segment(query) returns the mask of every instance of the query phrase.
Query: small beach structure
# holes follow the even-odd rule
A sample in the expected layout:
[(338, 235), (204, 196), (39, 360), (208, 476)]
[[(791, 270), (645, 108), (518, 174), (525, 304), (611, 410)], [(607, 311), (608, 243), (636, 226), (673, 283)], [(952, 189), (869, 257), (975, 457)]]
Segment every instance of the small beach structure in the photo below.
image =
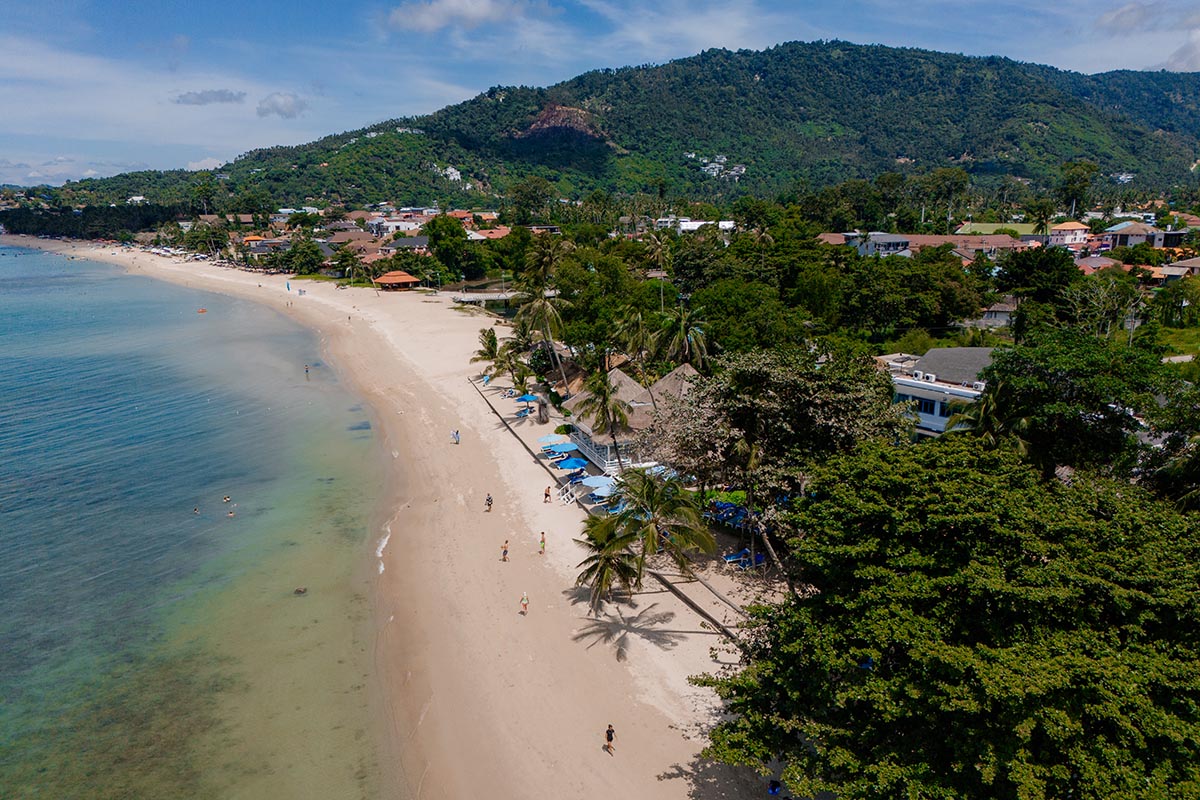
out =
[(390, 291), (405, 290), (410, 290), (416, 287), (421, 283), (419, 279), (404, 271), (391, 271), (381, 276), (374, 281), (381, 289)]
[[(662, 378), (647, 389), (619, 368), (610, 369), (609, 377), (618, 397), (628, 405), (628, 426), (616, 431), (616, 439), (626, 466), (637, 464), (643, 460), (637, 451), (636, 442), (638, 434), (652, 425), (655, 404), (669, 397), (680, 399), (691, 389), (691, 379), (699, 374), (688, 364), (683, 364)], [(573, 413), (572, 421), (576, 428), (570, 435), (571, 441), (579, 445), (579, 451), (607, 475), (617, 475), (619, 467), (610, 433), (595, 434), (592, 428), (595, 420), (580, 418), (575, 411), (590, 394), (585, 390), (569, 398), (563, 405)]]

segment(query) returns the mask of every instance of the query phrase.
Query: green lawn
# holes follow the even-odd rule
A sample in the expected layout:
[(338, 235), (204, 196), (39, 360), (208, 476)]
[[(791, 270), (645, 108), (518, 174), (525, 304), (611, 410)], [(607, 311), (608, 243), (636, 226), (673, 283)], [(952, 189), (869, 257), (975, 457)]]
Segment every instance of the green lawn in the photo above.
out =
[(1175, 352), (1179, 354), (1195, 354), (1200, 355), (1200, 328), (1162, 328), (1162, 341)]

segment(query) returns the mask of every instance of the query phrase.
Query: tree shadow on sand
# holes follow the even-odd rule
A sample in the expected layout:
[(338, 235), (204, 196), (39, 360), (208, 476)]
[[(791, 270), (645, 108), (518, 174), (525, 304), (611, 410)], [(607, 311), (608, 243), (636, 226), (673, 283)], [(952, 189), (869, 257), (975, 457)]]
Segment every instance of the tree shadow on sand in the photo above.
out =
[(657, 610), (659, 603), (651, 603), (630, 616), (626, 616), (620, 605), (614, 605), (616, 616), (610, 614), (590, 619), (572, 636), (575, 642), (588, 642), (587, 650), (599, 644), (613, 648), (618, 662), (627, 661), (630, 638), (635, 637), (664, 650), (672, 649), (688, 636), (713, 634), (702, 629), (682, 630), (665, 628), (677, 617), (675, 612)]
[(694, 800), (740, 800), (749, 797), (757, 797), (766, 793), (766, 780), (749, 768), (726, 765), (702, 757), (698, 757), (688, 764), (675, 764), (655, 777), (660, 781), (684, 781), (688, 788), (688, 797)]

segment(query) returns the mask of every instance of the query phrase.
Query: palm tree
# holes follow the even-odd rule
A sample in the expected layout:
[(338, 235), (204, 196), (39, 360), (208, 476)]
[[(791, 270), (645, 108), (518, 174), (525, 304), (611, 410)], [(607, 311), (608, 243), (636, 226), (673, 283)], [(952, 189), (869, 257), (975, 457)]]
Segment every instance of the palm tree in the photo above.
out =
[(576, 586), (590, 586), (590, 608), (593, 613), (598, 612), (602, 602), (610, 597), (614, 586), (619, 586), (628, 594), (639, 577), (636, 560), (632, 552), (633, 535), (618, 528), (617, 517), (608, 515), (588, 517), (584, 524), (583, 537), (574, 540), (590, 553), (576, 568), (583, 568), (576, 580)]
[(488, 362), (492, 365), (485, 369), (484, 374), (491, 374), (494, 370), (500, 354), (500, 346), (494, 329), (489, 327), (480, 330), (478, 338), (480, 347), (470, 359), (471, 364), (483, 361)]
[(708, 355), (706, 339), (701, 326), (704, 322), (702, 308), (691, 310), (681, 305), (668, 314), (668, 323), (659, 333), (660, 349), (667, 358), (678, 363), (690, 363), (699, 370), (703, 370)]
[(615, 515), (617, 531), (630, 538), (630, 546), (637, 546), (635, 588), (640, 590), (648, 558), (661, 551), (667, 554), (685, 575), (691, 572), (687, 554), (693, 551), (714, 552), (716, 544), (714, 536), (704, 521), (695, 495), (687, 490), (679, 477), (652, 475), (641, 469), (633, 469), (620, 475), (614, 495), (623, 509)]
[(970, 433), (979, 437), (987, 449), (994, 449), (1003, 445), (1014, 447), (1022, 458), (1029, 455), (1029, 442), (1021, 437), (1028, 431), (1029, 421), (1027, 417), (1022, 416), (1005, 401), (1007, 393), (1002, 382), (989, 383), (985, 390), (974, 402), (967, 405), (961, 402), (954, 404), (961, 409), (948, 418), (945, 430), (946, 434)]
[(564, 393), (568, 392), (565, 370), (554, 346), (554, 335), (561, 327), (560, 309), (569, 306), (568, 302), (559, 298), (547, 296), (547, 291), (552, 288), (553, 277), (565, 255), (573, 249), (573, 245), (560, 237), (544, 234), (537, 239), (527, 256), (526, 268), (518, 282), (518, 291), (522, 298), (517, 320), (526, 320), (530, 326), (538, 330), (550, 349), (552, 360), (559, 369), (564, 388)]
[(665, 274), (658, 279), (660, 290), (660, 313), (665, 312), (664, 285), (666, 280), (665, 276), (668, 271), (672, 258), (672, 252), (670, 248), (670, 240), (665, 231), (648, 235), (646, 239), (646, 255), (649, 262)]
[[(627, 306), (619, 311), (620, 320), (615, 327), (615, 333), (625, 351), (633, 361), (637, 369), (639, 382), (649, 390), (651, 384), (646, 369), (646, 359), (654, 344), (654, 337), (642, 311), (631, 306)], [(650, 391), (651, 404), (657, 409), (656, 400)]]
[(593, 432), (598, 434), (609, 433), (611, 438), (619, 470), (624, 471), (623, 464), (616, 436), (617, 430), (627, 426), (630, 406), (618, 396), (616, 387), (612, 383), (607, 372), (599, 371), (592, 374), (586, 381), (585, 390), (590, 394), (580, 402), (575, 412), (581, 419), (591, 419)]
[(492, 368), (493, 374), (500, 372), (507, 372), (515, 386), (519, 384), (523, 378), (530, 374), (530, 368), (521, 357), (521, 351), (510, 341), (506, 341), (498, 350)]
[(557, 271), (566, 255), (573, 251), (574, 247), (573, 243), (557, 235), (544, 234), (536, 237), (526, 256), (526, 263), (522, 278), (531, 284), (536, 284), (545, 288), (549, 288)]

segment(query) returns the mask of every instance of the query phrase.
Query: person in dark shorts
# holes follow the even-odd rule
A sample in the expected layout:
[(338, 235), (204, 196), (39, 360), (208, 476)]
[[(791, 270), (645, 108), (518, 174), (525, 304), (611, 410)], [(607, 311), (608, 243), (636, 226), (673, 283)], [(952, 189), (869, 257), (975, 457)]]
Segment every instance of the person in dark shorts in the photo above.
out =
[(493, 504), (493, 500), (492, 496), (488, 493), (485, 500), (485, 511), (489, 513), (492, 509)]
[(605, 743), (604, 748), (610, 755), (614, 755), (615, 745), (615, 730), (612, 724), (609, 724), (605, 733)]

